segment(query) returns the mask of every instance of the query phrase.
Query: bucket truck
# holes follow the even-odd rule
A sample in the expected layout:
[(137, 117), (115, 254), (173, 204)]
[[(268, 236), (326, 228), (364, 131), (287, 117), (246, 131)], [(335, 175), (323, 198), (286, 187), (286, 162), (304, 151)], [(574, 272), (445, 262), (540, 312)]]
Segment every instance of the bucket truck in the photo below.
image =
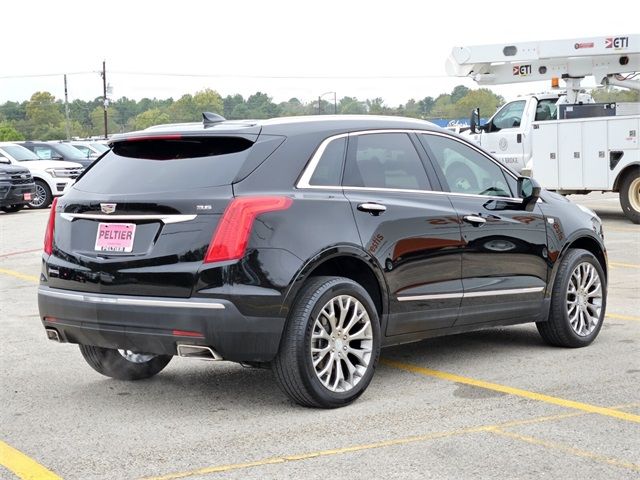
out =
[(471, 78), (480, 85), (496, 85), (547, 80), (557, 89), (560, 79), (565, 83), (566, 91), (524, 96), (505, 104), (483, 125), (479, 125), (480, 112), (476, 109), (472, 114), (469, 131), (463, 132), (507, 165), (526, 175), (533, 174), (544, 187), (562, 194), (589, 193), (593, 191), (614, 191), (620, 193), (620, 202), (625, 215), (635, 223), (640, 223), (640, 103), (595, 103), (589, 94), (585, 93), (581, 84), (585, 77), (593, 76), (598, 84), (640, 90), (640, 34), (463, 47), (454, 48), (445, 65), (448, 75)]

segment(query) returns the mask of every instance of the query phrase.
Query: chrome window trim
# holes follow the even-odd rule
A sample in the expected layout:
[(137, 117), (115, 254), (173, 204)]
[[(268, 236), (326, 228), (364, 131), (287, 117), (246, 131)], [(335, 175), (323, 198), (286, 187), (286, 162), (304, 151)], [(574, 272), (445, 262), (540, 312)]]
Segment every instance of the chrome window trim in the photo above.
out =
[(70, 300), (100, 304), (132, 306), (149, 306), (166, 307), (189, 308), (225, 309), (225, 305), (218, 302), (203, 302), (174, 299), (170, 300), (120, 297), (113, 295), (108, 296), (104, 295), (100, 296), (80, 293), (60, 292), (47, 289), (39, 288), (39, 294), (56, 298), (61, 298)]
[(157, 215), (153, 214), (149, 215), (116, 215), (94, 214), (89, 214), (69, 213), (61, 212), (60, 217), (66, 220), (71, 221), (78, 219), (88, 219), (110, 221), (119, 221), (152, 220), (158, 220), (166, 224), (180, 223), (193, 220), (198, 216), (194, 214), (190, 215)]
[(532, 293), (537, 293), (543, 291), (545, 287), (529, 287), (525, 288), (509, 289), (486, 291), (442, 294), (419, 295), (407, 296), (397, 296), (397, 300), (402, 302), (405, 301), (434, 300), (460, 298), (474, 298), (490, 296), (508, 295)]
[(403, 189), (376, 187), (362, 187), (335, 185), (331, 186), (327, 185), (318, 186), (310, 185), (309, 182), (326, 148), (330, 142), (336, 139), (352, 136), (386, 133), (411, 133), (441, 136), (460, 143), (471, 148), (495, 164), (505, 173), (517, 180), (518, 176), (506, 168), (498, 161), (489, 156), (476, 146), (451, 135), (446, 133), (427, 130), (403, 129), (383, 129), (381, 130), (369, 130), (352, 132), (335, 135), (325, 139), (320, 145), (305, 168), (301, 177), (296, 185), (296, 189), (328, 190), (341, 190), (390, 192), (449, 195), (478, 198), (506, 200), (519, 203), (523, 202), (523, 198), (470, 194), (431, 190)]

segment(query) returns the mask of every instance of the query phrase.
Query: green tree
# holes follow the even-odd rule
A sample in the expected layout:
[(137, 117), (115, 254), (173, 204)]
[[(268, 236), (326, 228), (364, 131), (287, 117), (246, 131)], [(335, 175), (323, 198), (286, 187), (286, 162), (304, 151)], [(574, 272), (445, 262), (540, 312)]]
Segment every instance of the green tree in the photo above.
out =
[(428, 96), (418, 102), (418, 104), (421, 114), (421, 118), (425, 118), (430, 115), (432, 109), (435, 103), (434, 97)]
[(195, 93), (193, 97), (193, 104), (197, 113), (197, 118), (190, 121), (199, 121), (203, 112), (211, 112), (219, 114), (222, 114), (224, 110), (224, 104), (222, 99), (218, 92), (208, 88), (206, 89)]
[(340, 99), (338, 105), (338, 112), (341, 114), (367, 114), (367, 106), (366, 102), (359, 101), (356, 97), (349, 97), (347, 96)]
[(15, 129), (12, 125), (7, 122), (2, 122), (0, 125), (0, 141), (20, 141), (25, 139), (23, 135)]
[(185, 94), (171, 105), (167, 111), (172, 122), (195, 122), (201, 119), (202, 112), (198, 112), (198, 108), (194, 100), (193, 96), (189, 94)]
[(640, 91), (636, 90), (626, 90), (609, 87), (610, 88), (600, 88), (592, 90), (591, 94), (595, 101), (604, 103), (615, 102), (636, 102), (640, 101)]
[(54, 96), (48, 92), (37, 92), (32, 95), (26, 106), (26, 116), (29, 128), (28, 136), (35, 139), (45, 140), (58, 139), (64, 138), (64, 116), (61, 110), (61, 105), (57, 103)]
[(132, 119), (131, 126), (136, 130), (142, 130), (151, 126), (169, 123), (169, 117), (168, 113), (164, 112), (159, 108), (154, 108), (141, 113)]
[(474, 108), (479, 108), (482, 116), (485, 117), (491, 116), (504, 101), (502, 97), (495, 94), (490, 90), (486, 88), (479, 88), (481, 89), (471, 90), (453, 106), (450, 113), (452, 118), (464, 118), (468, 117)]
[(456, 103), (470, 92), (470, 89), (463, 85), (458, 85), (452, 90), (451, 97), (451, 101), (452, 103)]
[(440, 94), (435, 100), (430, 112), (430, 117), (435, 118), (451, 118), (451, 112), (452, 108), (451, 95), (447, 94)]
[[(98, 106), (91, 111), (90, 116), (91, 124), (89, 130), (92, 135), (97, 135), (101, 136), (104, 135), (104, 111), (102, 106)], [(114, 107), (109, 107), (107, 111), (108, 124), (108, 133), (110, 134), (123, 132), (126, 128), (117, 124), (115, 119), (118, 118), (118, 110)]]

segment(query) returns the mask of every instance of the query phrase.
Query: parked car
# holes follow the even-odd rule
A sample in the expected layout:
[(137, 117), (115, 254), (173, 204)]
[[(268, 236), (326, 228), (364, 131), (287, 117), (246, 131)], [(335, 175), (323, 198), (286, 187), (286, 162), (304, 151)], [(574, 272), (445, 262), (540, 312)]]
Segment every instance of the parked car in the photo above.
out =
[[(255, 121), (229, 121), (207, 114), (204, 123), (125, 134), (113, 140), (112, 149), (89, 169), (51, 211), (46, 237), (38, 299), (41, 318), (49, 339), (77, 344), (90, 367), (112, 378), (132, 380), (150, 377), (160, 372), (175, 355), (211, 360), (228, 360), (252, 366), (271, 366), (282, 389), (296, 402), (306, 406), (330, 408), (346, 405), (363, 393), (374, 374), (381, 347), (496, 326), (535, 322), (543, 339), (552, 346), (579, 347), (591, 344), (603, 325), (606, 303), (606, 256), (600, 219), (591, 211), (541, 189), (533, 179), (518, 176), (479, 147), (461, 137), (423, 121), (386, 117), (302, 117)], [(456, 167), (456, 161), (468, 167), (465, 179)]]
[(33, 178), (31, 174), (27, 168), (17, 165), (12, 165), (9, 159), (0, 156), (0, 209), (6, 213), (13, 213), (21, 210), (24, 206), (30, 202), (35, 194), (35, 186)]
[(86, 158), (95, 159), (97, 158), (105, 152), (109, 150), (109, 146), (104, 143), (97, 141), (70, 141), (69, 144), (81, 152)]
[(32, 175), (35, 185), (35, 193), (28, 204), (30, 208), (47, 208), (52, 202), (54, 198), (63, 195), (83, 170), (82, 165), (76, 163), (53, 160), (42, 160), (31, 151), (15, 143), (7, 142), (0, 142), (0, 160), (7, 159), (11, 164), (27, 168)]
[(84, 168), (86, 168), (93, 163), (94, 159), (88, 158), (80, 151), (67, 143), (55, 142), (25, 141), (27, 142), (16, 142), (20, 145), (34, 152), (40, 159), (47, 160), (54, 160), (72, 162), (80, 164)]

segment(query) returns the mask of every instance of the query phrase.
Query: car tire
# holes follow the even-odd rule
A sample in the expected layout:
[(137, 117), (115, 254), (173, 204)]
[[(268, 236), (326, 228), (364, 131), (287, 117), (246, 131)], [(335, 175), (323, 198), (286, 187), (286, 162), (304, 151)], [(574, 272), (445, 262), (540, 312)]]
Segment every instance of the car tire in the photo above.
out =
[(95, 370), (103, 375), (120, 380), (139, 380), (149, 378), (157, 374), (165, 368), (173, 357), (170, 355), (155, 355), (135, 353), (128, 351), (104, 348), (86, 345), (79, 345), (80, 350), (87, 363)]
[(24, 205), (20, 204), (18, 205), (10, 205), (5, 207), (1, 207), (0, 210), (1, 210), (6, 213), (14, 213), (19, 211), (23, 209)]
[(625, 215), (635, 224), (640, 224), (640, 166), (634, 166), (631, 171), (627, 172), (620, 183), (619, 194), (620, 204)]
[(607, 285), (603, 269), (594, 255), (588, 251), (581, 249), (570, 249), (561, 261), (553, 287), (549, 317), (547, 321), (536, 323), (539, 332), (544, 341), (549, 344), (555, 346), (575, 348), (587, 346), (595, 340), (603, 324), (606, 308)]
[(281, 388), (292, 400), (303, 406), (321, 408), (336, 408), (350, 404), (362, 394), (372, 379), (380, 354), (380, 326), (377, 310), (367, 291), (357, 283), (346, 277), (313, 277), (303, 286), (291, 311), (276, 358), (272, 363), (272, 369)]
[(32, 201), (28, 204), (30, 208), (37, 209), (42, 209), (46, 208), (50, 206), (53, 200), (53, 196), (49, 187), (47, 183), (39, 179), (35, 181), (35, 194)]

